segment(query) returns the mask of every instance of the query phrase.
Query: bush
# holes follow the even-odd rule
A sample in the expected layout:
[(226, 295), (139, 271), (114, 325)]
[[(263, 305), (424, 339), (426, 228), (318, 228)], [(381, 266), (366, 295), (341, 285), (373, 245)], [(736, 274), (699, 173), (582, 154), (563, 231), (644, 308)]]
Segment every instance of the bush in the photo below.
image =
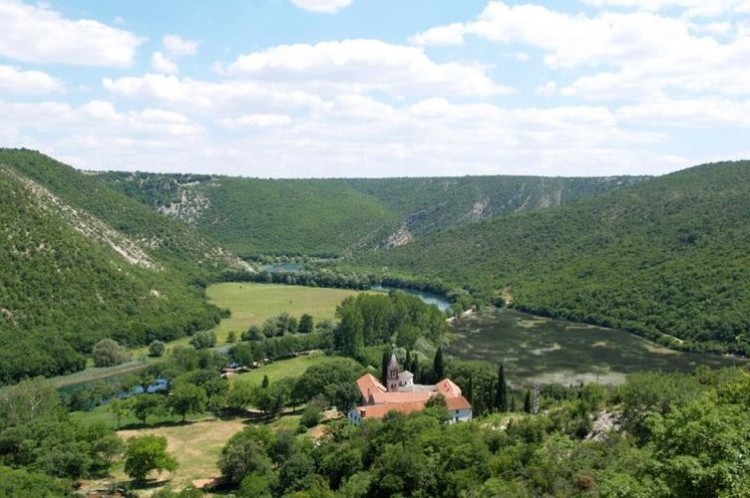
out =
[(194, 346), (196, 350), (197, 349), (205, 349), (210, 348), (215, 346), (217, 342), (216, 334), (212, 331), (202, 331), (195, 334), (190, 341), (190, 344)]
[(107, 367), (121, 364), (130, 360), (131, 356), (127, 349), (112, 339), (104, 339), (95, 344), (92, 350), (95, 367)]
[(300, 425), (307, 428), (311, 428), (319, 424), (322, 417), (322, 412), (321, 408), (318, 404), (314, 403), (310, 403), (306, 407), (300, 420)]
[(165, 344), (161, 341), (157, 340), (153, 340), (149, 346), (149, 356), (154, 357), (161, 357), (165, 354), (166, 348)]

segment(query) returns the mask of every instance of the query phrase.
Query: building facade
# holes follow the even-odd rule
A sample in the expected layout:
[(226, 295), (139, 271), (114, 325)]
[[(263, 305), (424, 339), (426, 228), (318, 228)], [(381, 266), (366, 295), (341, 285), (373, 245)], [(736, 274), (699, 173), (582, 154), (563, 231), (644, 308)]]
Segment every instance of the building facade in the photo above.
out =
[(401, 371), (396, 356), (392, 353), (386, 372), (386, 385), (382, 384), (377, 378), (370, 374), (365, 374), (357, 380), (357, 386), (361, 395), (360, 405), (354, 408), (349, 412), (348, 417), (353, 423), (358, 424), (367, 419), (382, 419), (388, 413), (393, 411), (406, 414), (424, 410), (427, 403), (435, 394), (440, 394), (444, 397), (447, 409), (451, 417), (451, 423), (468, 421), (472, 419), (473, 413), (472, 407), (468, 400), (463, 396), (460, 387), (448, 378), (443, 379), (435, 385), (414, 384), (414, 375), (408, 371)]

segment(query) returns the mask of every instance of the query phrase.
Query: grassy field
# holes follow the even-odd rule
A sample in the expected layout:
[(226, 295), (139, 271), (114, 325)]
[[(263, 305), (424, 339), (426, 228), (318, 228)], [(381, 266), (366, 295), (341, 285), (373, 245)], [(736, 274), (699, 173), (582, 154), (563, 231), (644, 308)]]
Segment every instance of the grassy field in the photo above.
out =
[(463, 318), (454, 324), (455, 336), (447, 351), (455, 357), (488, 361), (494, 364), (505, 362), (507, 375), (513, 383), (526, 385), (535, 380), (545, 383), (562, 383), (597, 382), (605, 384), (623, 383), (627, 375), (640, 371), (690, 371), (700, 365), (717, 367), (747, 364), (744, 359), (705, 354), (690, 354), (663, 348), (642, 338), (625, 332), (588, 325), (537, 317), (508, 309), (498, 310), (486, 310), (479, 314)]
[[(224, 344), (230, 331), (235, 331), (238, 337), (251, 325), (261, 323), (268, 318), (286, 311), (298, 317), (305, 313), (312, 315), (316, 321), (334, 318), (336, 306), (347, 297), (356, 295), (358, 291), (339, 289), (317, 288), (268, 284), (244, 283), (223, 283), (210, 286), (207, 291), (209, 299), (218, 306), (231, 310), (232, 316), (223, 320), (215, 329), (219, 344)], [(132, 348), (133, 361), (113, 367), (103, 368), (95, 368), (92, 364), (82, 371), (53, 378), (53, 382), (57, 387), (61, 387), (99, 380), (139, 370), (160, 359), (148, 358), (148, 347)], [(190, 339), (185, 337), (168, 343), (168, 347), (181, 344), (188, 344)]]
[(216, 329), (219, 342), (223, 342), (230, 331), (235, 331), (238, 336), (252, 324), (259, 324), (271, 317), (286, 311), (298, 317), (306, 313), (312, 315), (316, 321), (334, 318), (336, 306), (347, 297), (358, 294), (355, 290), (318, 288), (269, 284), (243, 283), (221, 283), (209, 287), (206, 292), (210, 300), (219, 307), (231, 309), (232, 313), (231, 317), (222, 321)]
[[(297, 317), (306, 313), (312, 315), (316, 322), (334, 318), (336, 306), (346, 298), (359, 292), (351, 290), (251, 283), (220, 283), (208, 287), (207, 294), (210, 301), (222, 308), (231, 310), (231, 317), (225, 319), (214, 329), (218, 339), (218, 344), (224, 344), (230, 331), (235, 331), (237, 338), (253, 324), (259, 324), (271, 317), (286, 311)], [(146, 356), (148, 352), (148, 347), (141, 347), (133, 350), (134, 357)], [(190, 337), (184, 337), (168, 344), (170, 346), (189, 343)]]
[[(231, 436), (240, 431), (249, 424), (265, 424), (275, 430), (296, 430), (299, 424), (300, 412), (292, 413), (288, 410), (280, 417), (273, 420), (242, 418), (220, 420), (207, 413), (189, 415), (186, 424), (179, 423), (180, 417), (167, 414), (159, 416), (152, 416), (147, 419), (148, 427), (139, 427), (139, 422), (131, 413), (121, 419), (122, 430), (117, 431), (123, 439), (149, 434), (164, 435), (168, 441), (168, 449), (178, 460), (180, 467), (172, 474), (165, 473), (159, 477), (178, 490), (195, 480), (215, 477), (220, 475), (216, 465), (221, 450)], [(333, 360), (321, 354), (301, 357), (271, 363), (248, 373), (232, 377), (232, 382), (246, 382), (259, 385), (264, 375), (268, 375), (271, 382), (301, 376), (309, 367)], [(112, 428), (116, 429), (116, 417), (108, 411), (107, 406), (101, 406), (86, 412), (74, 412), (70, 415), (78, 420), (88, 423), (100, 423)], [(113, 474), (116, 481), (128, 480), (119, 466)]]
[[(234, 382), (249, 383), (255, 385), (260, 385), (264, 376), (268, 376), (270, 382), (275, 382), (282, 379), (289, 378), (296, 378), (300, 376), (310, 367), (334, 361), (333, 357), (328, 357), (321, 354), (308, 355), (272, 363), (246, 373), (231, 377)], [(335, 361), (341, 361), (342, 357), (337, 357)], [(355, 360), (350, 360), (352, 364), (356, 364)]]

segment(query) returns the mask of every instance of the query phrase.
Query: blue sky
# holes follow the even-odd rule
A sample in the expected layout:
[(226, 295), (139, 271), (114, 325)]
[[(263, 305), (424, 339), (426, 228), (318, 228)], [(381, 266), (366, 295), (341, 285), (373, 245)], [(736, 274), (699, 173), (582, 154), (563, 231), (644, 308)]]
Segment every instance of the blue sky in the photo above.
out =
[(515, 174), (580, 176), (626, 174), (661, 174), (704, 162), (750, 157), (750, 0), (567, 0), (552, 2), (449, 0), (225, 0), (221, 2), (159, 0), (58, 1), (47, 3), (0, 0), (0, 146), (35, 148), (82, 169), (217, 173), (261, 177), (356, 177)]

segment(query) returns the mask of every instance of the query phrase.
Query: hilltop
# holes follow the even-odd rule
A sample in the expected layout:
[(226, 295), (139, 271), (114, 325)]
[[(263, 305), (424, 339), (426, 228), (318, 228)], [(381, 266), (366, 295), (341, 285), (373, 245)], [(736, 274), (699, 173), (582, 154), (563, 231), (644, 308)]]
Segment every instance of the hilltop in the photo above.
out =
[(746, 223), (750, 207), (750, 161), (703, 165), (605, 194), (548, 209), (502, 217), (442, 231), (404, 247), (363, 253), (355, 257), (353, 264), (360, 269), (415, 274), (463, 286), (489, 299), (499, 295), (513, 300), (519, 308), (536, 313), (629, 330), (655, 338), (670, 345), (693, 349), (748, 353), (750, 341), (750, 259), (747, 249), (750, 239), (750, 224)]
[(430, 233), (451, 227), (472, 223), (498, 215), (539, 209), (614, 190), (645, 181), (646, 177), (579, 178), (554, 178), (498, 176), (487, 177), (297, 180), (268, 180), (199, 175), (180, 175), (114, 172), (96, 175), (99, 180), (164, 213), (181, 220), (245, 257), (264, 255), (297, 255), (338, 256), (369, 248), (405, 245)]
[(213, 326), (220, 318), (220, 310), (206, 302), (201, 283), (228, 267), (241, 268), (242, 262), (221, 247), (183, 225), (159, 214), (72, 168), (36, 152), (3, 148), (0, 152), (0, 319), (0, 384), (26, 376), (59, 374), (84, 368), (85, 356), (96, 341), (109, 336), (129, 345), (144, 344), (154, 339), (170, 339)]

